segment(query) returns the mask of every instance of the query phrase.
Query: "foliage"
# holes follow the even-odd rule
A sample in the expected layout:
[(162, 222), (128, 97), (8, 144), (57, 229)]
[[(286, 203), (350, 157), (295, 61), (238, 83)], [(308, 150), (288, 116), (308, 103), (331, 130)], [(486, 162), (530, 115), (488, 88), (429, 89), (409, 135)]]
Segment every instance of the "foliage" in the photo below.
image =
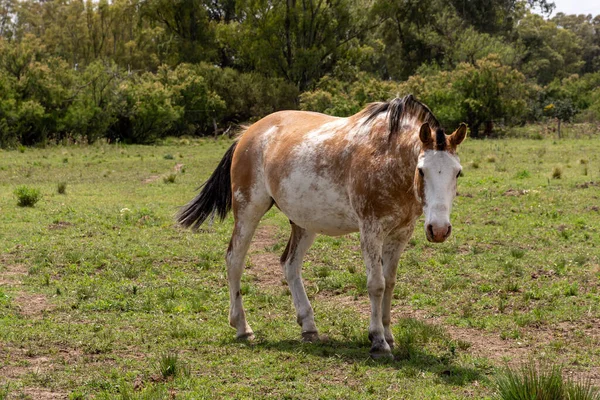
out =
[(328, 76), (323, 77), (318, 84), (316, 90), (302, 93), (300, 97), (300, 109), (321, 112), (328, 114), (340, 116), (349, 116), (359, 111), (368, 103), (378, 101), (384, 101), (393, 97), (397, 89), (397, 85), (392, 82), (388, 82), (375, 79), (365, 73), (360, 73), (356, 76), (354, 81), (347, 82)]
[[(545, 19), (554, 5), (544, 0), (499, 0), (487, 1), (429, 0), (400, 2), (389, 0), (286, 1), (210, 0), (175, 1), (155, 0), (48, 0), (0, 0), (0, 146), (45, 145), (50, 142), (94, 142), (102, 138), (133, 143), (152, 143), (168, 135), (214, 135), (228, 130), (231, 125), (253, 121), (277, 110), (301, 108), (347, 116), (371, 101), (387, 100), (408, 90), (419, 95), (445, 121), (468, 121), (475, 136), (494, 135), (494, 122), (510, 125), (556, 117), (553, 113), (559, 109), (562, 120), (598, 121), (600, 117), (597, 89), (600, 64), (600, 16), (558, 14), (551, 19)], [(496, 89), (501, 100), (495, 105), (489, 98)], [(533, 6), (542, 11), (543, 15), (532, 13)]]
[(33, 207), (39, 200), (41, 196), (40, 190), (36, 188), (32, 188), (24, 185), (23, 186), (19, 186), (15, 189), (14, 194), (17, 198), (17, 205), (21, 207)]
[(538, 399), (543, 400), (596, 400), (600, 399), (600, 392), (593, 387), (589, 382), (577, 382), (570, 380), (564, 380), (563, 375), (562, 368), (556, 365), (549, 367), (537, 367), (534, 363), (523, 365), (519, 371), (507, 367), (497, 380), (498, 392), (498, 400)]
[(448, 126), (454, 126), (461, 122), (468, 122), (473, 137), (478, 137), (480, 125), (485, 122), (503, 119), (505, 123), (519, 122), (526, 112), (527, 99), (532, 88), (521, 73), (501, 63), (498, 56), (492, 54), (478, 61), (474, 64), (462, 63), (453, 71), (423, 71), (423, 75), (415, 75), (400, 86), (400, 92), (413, 93), (431, 107), (442, 122)]

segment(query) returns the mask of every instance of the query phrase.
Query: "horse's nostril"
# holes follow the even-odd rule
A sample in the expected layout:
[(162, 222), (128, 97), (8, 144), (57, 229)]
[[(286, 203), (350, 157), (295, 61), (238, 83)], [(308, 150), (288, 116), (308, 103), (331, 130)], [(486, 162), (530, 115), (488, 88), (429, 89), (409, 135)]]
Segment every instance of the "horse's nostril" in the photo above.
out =
[(434, 235), (433, 228), (432, 224), (428, 224), (427, 227), (427, 231), (431, 238), (432, 237), (433, 239)]
[(450, 236), (452, 230), (452, 226), (450, 225), (449, 224), (448, 229), (446, 235), (446, 237)]

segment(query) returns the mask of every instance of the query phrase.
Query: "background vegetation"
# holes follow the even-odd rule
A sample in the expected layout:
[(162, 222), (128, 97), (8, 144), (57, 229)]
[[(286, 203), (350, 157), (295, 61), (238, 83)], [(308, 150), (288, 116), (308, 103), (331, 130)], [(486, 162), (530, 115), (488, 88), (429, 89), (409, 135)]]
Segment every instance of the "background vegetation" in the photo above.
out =
[(530, 11), (535, 6), (548, 16), (553, 4), (542, 0), (434, 0), (412, 1), (372, 0), (174, 0), (23, 0), (0, 0), (0, 146), (43, 144), (64, 139), (93, 142), (99, 138), (132, 143), (149, 143), (168, 135), (206, 135), (225, 131), (230, 124), (253, 120), (277, 110), (300, 108), (346, 116), (359, 110), (365, 103), (411, 92), (434, 109), (445, 124), (467, 121), (474, 136), (492, 135), (498, 125), (507, 126), (550, 118), (596, 122), (600, 119), (600, 16), (558, 14), (548, 19)]

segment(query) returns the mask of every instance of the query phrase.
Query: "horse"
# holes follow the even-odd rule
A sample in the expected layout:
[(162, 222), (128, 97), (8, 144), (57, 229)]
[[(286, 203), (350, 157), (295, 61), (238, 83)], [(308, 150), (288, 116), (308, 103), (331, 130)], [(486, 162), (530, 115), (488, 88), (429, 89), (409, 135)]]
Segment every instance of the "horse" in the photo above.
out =
[(466, 135), (467, 127), (464, 123), (448, 136), (430, 109), (410, 95), (387, 102), (372, 103), (346, 119), (308, 111), (282, 111), (271, 114), (248, 127), (229, 148), (213, 173), (199, 189), (199, 194), (179, 210), (176, 219), (181, 226), (196, 229), (210, 217), (218, 216), (222, 220), (233, 209), (234, 227), (226, 256), (227, 274), (230, 298), (229, 323), (234, 328), (238, 339), (254, 339), (254, 334), (246, 319), (240, 288), (245, 258), (253, 235), (262, 216), (274, 205), (286, 215), (291, 225), (291, 235), (280, 260), (292, 297), (304, 341), (320, 340), (311, 307), (301, 277), (302, 260), (317, 234), (335, 236), (360, 231), (360, 245), (366, 267), (368, 292), (371, 308), (368, 332), (371, 343), (370, 355), (374, 358), (392, 357), (394, 339), (390, 326), (390, 311), (399, 258), (412, 234), (419, 215), (425, 214), (425, 237), (431, 242), (444, 242), (451, 234), (450, 214), (458, 178), (462, 169), (456, 150)]

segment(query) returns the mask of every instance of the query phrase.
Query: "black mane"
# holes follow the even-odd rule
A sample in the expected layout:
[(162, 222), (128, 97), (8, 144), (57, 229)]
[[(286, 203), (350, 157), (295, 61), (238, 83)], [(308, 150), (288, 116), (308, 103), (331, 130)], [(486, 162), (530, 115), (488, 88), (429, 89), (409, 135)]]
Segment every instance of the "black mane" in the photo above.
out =
[(388, 102), (379, 102), (369, 104), (361, 113), (367, 117), (365, 124), (369, 124), (371, 122), (382, 113), (387, 113), (388, 130), (391, 137), (397, 134), (408, 124), (410, 128), (419, 127), (424, 123), (429, 123), (430, 127), (433, 131), (441, 130), (440, 124), (428, 107), (414, 98), (412, 93), (401, 98), (396, 98)]

